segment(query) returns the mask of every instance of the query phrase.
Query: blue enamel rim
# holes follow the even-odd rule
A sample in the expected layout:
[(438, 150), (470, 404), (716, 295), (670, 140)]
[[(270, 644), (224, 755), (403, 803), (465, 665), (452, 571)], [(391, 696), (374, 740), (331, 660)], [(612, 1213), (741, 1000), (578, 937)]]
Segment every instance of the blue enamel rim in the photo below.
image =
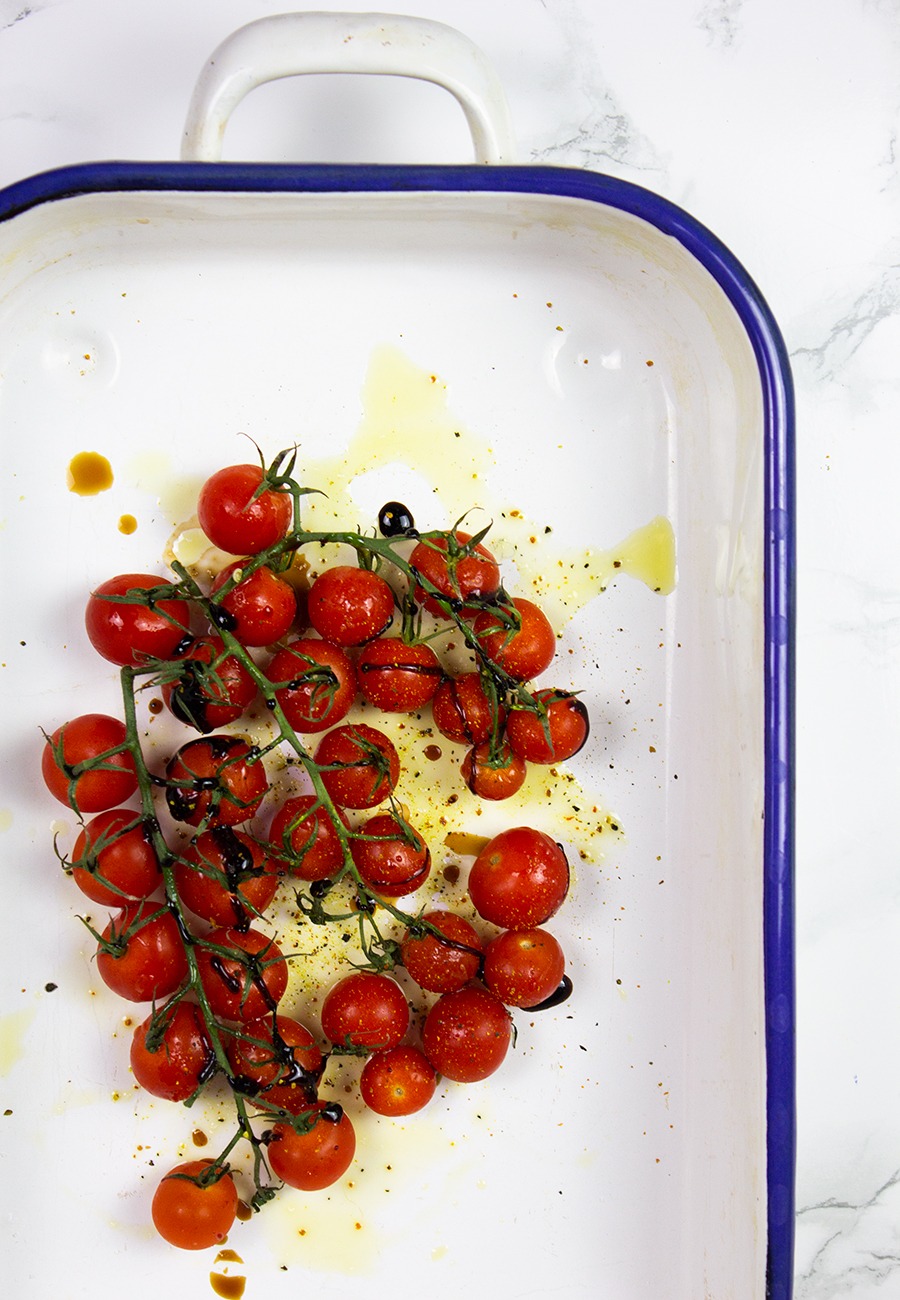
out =
[(796, 1151), (793, 788), (794, 768), (795, 510), (793, 386), (786, 349), (779, 330), (759, 290), (736, 258), (708, 229), (676, 205), (636, 185), (604, 175), (565, 168), (526, 166), (365, 166), (106, 162), (90, 163), (39, 174), (0, 191), (0, 221), (40, 204), (90, 192), (137, 191), (252, 192), (458, 192), (521, 193), (569, 197), (620, 209), (641, 218), (679, 241), (713, 276), (735, 308), (753, 348), (759, 370), (764, 410), (765, 620), (765, 720), (764, 949), (767, 1072), (767, 1213), (768, 1235), (766, 1300), (790, 1300), (793, 1289), (795, 1155)]

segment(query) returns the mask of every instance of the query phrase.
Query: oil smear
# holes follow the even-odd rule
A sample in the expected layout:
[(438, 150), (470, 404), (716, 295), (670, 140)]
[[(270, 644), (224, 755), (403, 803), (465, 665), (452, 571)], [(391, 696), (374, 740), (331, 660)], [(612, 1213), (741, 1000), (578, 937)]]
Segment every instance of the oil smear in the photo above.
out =
[(111, 488), (114, 481), (114, 477), (111, 465), (108, 459), (99, 453), (91, 451), (84, 451), (76, 454), (68, 464), (66, 482), (69, 491), (83, 497), (96, 495)]

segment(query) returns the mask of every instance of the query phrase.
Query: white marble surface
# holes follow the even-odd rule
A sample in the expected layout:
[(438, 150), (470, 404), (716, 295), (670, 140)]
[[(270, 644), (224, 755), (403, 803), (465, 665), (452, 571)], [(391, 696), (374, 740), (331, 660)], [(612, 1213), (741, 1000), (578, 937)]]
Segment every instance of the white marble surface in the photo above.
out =
[[(587, 167), (638, 182), (686, 207), (729, 245), (761, 287), (787, 339), (797, 386), (799, 522), (797, 921), (799, 1097), (796, 1300), (880, 1300), (900, 1296), (900, 1058), (897, 1027), (900, 980), (900, 857), (894, 819), (900, 776), (900, 589), (891, 522), (900, 471), (900, 288), (898, 136), (900, 99), (900, 7), (897, 0), (707, 0), (418, 0), (406, 9), (459, 27), (483, 48), (500, 73), (510, 101), (521, 160)], [(270, 0), (0, 0), (0, 186), (58, 165), (105, 158), (175, 158), (190, 90), (206, 57), (227, 32), (254, 18), (291, 7)], [(467, 135), (451, 99), (431, 86), (360, 87), (340, 81), (323, 90), (286, 82), (259, 91), (241, 107), (227, 135), (226, 157), (448, 162), (468, 159)]]

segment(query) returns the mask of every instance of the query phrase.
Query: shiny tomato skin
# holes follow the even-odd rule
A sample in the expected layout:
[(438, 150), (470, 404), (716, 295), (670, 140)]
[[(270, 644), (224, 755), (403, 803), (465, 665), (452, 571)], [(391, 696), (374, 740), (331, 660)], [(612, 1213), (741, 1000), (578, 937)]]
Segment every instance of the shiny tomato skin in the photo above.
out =
[(460, 674), (454, 678), (446, 678), (439, 685), (432, 701), (432, 713), (434, 724), (441, 734), (452, 741), (473, 746), (489, 741), (495, 726), (499, 729), (506, 718), (506, 709), (500, 700), (494, 706), (485, 691), (480, 672), (473, 671)]
[[(138, 783), (134, 758), (127, 750), (101, 758), (127, 741), (126, 726), (121, 720), (106, 715), (93, 713), (78, 716), (55, 730), (44, 747), (42, 755), (42, 776), (49, 791), (56, 799), (83, 814), (105, 811), (127, 801), (137, 791)], [(55, 752), (61, 743), (63, 762), (73, 767), (85, 762), (100, 759), (104, 767), (87, 770), (72, 780), (56, 762)]]
[(537, 713), (524, 709), (512, 709), (506, 727), (506, 736), (513, 751), (528, 763), (549, 764), (566, 760), (578, 752), (586, 742), (589, 732), (589, 720), (586, 707), (573, 693), (551, 690), (538, 690), (533, 697), (545, 706), (549, 741), (541, 718)]
[[(450, 617), (437, 598), (450, 602), (454, 609), (469, 601), (475, 602), (493, 598), (500, 589), (500, 570), (492, 553), (479, 542), (468, 554), (454, 556), (447, 536), (437, 536), (421, 540), (411, 552), (409, 563), (425, 583), (416, 587), (416, 599), (431, 613), (442, 618)], [(461, 548), (471, 541), (471, 534), (456, 530), (455, 539)], [(430, 588), (436, 589), (436, 593), (431, 593)]]
[(245, 577), (241, 576), (246, 566), (246, 560), (238, 560), (225, 567), (214, 579), (210, 593), (215, 596), (234, 575), (238, 575), (236, 585), (217, 602), (227, 621), (227, 627), (242, 645), (253, 648), (271, 645), (287, 635), (294, 623), (297, 612), (297, 601), (293, 588), (269, 567), (263, 564)]
[(135, 1002), (161, 1001), (173, 994), (187, 978), (189, 969), (183, 942), (175, 919), (164, 903), (149, 899), (126, 905), (107, 925), (102, 934), (103, 941), (116, 943), (120, 951), (110, 952), (99, 946), (96, 958), (98, 972), (106, 985), (122, 999)]
[(119, 666), (138, 666), (151, 658), (168, 659), (190, 633), (190, 610), (187, 602), (179, 598), (159, 600), (151, 607), (137, 599), (133, 604), (105, 598), (126, 596), (130, 591), (138, 593), (167, 585), (168, 579), (159, 576), (142, 574), (123, 574), (109, 579), (98, 586), (89, 597), (85, 612), (85, 628), (91, 645), (105, 659)]
[(402, 961), (411, 978), (425, 991), (439, 993), (456, 991), (477, 977), (479, 973), (484, 945), (477, 931), (464, 917), (450, 911), (432, 910), (423, 914), (421, 920), (433, 926), (454, 943), (475, 951), (467, 951), (442, 942), (432, 932), (418, 936), (407, 933), (401, 944)]
[(537, 604), (522, 598), (515, 598), (512, 602), (520, 620), (518, 629), (514, 630), (504, 623), (498, 610), (484, 610), (476, 618), (472, 627), (486, 654), (510, 676), (520, 681), (529, 680), (544, 671), (552, 662), (556, 647), (556, 638), (549, 620)]
[(407, 1032), (410, 1021), (409, 1005), (400, 986), (388, 976), (365, 971), (357, 971), (339, 980), (330, 988), (323, 1001), (321, 1011), (321, 1024), (324, 1035), (335, 1045), (349, 1045), (375, 1050), (386, 1050), (399, 1044)]
[(483, 978), (487, 987), (507, 1006), (530, 1008), (538, 1005), (558, 989), (565, 973), (565, 958), (561, 945), (550, 932), (537, 927), (529, 930), (506, 930), (491, 941), (486, 948)]
[(501, 832), (482, 848), (469, 872), (468, 889), (472, 904), (484, 919), (505, 929), (530, 929), (541, 925), (557, 911), (566, 897), (569, 885), (569, 870), (566, 857), (559, 845), (543, 832), (529, 827), (514, 827)]
[(512, 1039), (512, 1023), (508, 1011), (494, 994), (479, 985), (471, 984), (460, 990), (443, 994), (428, 1012), (423, 1026), (422, 1037), (424, 1053), (439, 1075), (456, 1082), (469, 1083), (479, 1081), (494, 1073), (504, 1061)]
[(398, 637), (380, 637), (368, 644), (357, 658), (356, 671), (359, 690), (367, 701), (386, 712), (415, 713), (424, 707), (433, 697), (443, 676), (441, 664), (433, 650), (426, 644), (408, 644)]
[(131, 1069), (136, 1082), (151, 1095), (175, 1102), (185, 1101), (194, 1094), (214, 1063), (215, 1058), (200, 1009), (195, 1003), (180, 1000), (173, 1009), (165, 1027), (161, 1044), (153, 1052), (147, 1048), (146, 1041), (153, 1017), (149, 1017), (134, 1031), (130, 1052)]
[[(275, 814), (269, 829), (269, 839), (273, 856), (286, 867), (290, 875), (308, 881), (327, 879), (339, 871), (344, 861), (344, 851), (339, 835), (327, 810), (314, 795), (300, 795), (288, 798)], [(335, 812), (346, 827), (346, 818), (339, 808)]]
[(173, 819), (198, 827), (203, 823), (237, 825), (250, 819), (258, 809), (268, 788), (266, 773), (257, 750), (241, 737), (219, 734), (189, 741), (173, 755), (166, 767), (166, 780), (173, 783), (166, 788), (166, 801)]
[(356, 1140), (352, 1122), (339, 1106), (320, 1102), (309, 1112), (314, 1121), (307, 1132), (298, 1133), (285, 1123), (276, 1123), (271, 1130), (271, 1138), (266, 1149), (266, 1157), (274, 1174), (287, 1185), (303, 1191), (317, 1191), (332, 1185), (347, 1171), (355, 1156)]
[(307, 613), (311, 625), (322, 638), (342, 647), (359, 646), (381, 635), (392, 622), (395, 606), (393, 589), (378, 573), (349, 565), (338, 565), (324, 571), (314, 581), (307, 595)]
[(81, 891), (94, 902), (107, 906), (117, 907), (125, 900), (146, 898), (162, 884), (160, 864), (145, 822), (137, 811), (122, 808), (103, 811), (95, 816), (81, 830), (72, 849), (72, 878)]
[(259, 1019), (274, 1009), (286, 991), (288, 978), (286, 961), (277, 943), (268, 936), (253, 928), (240, 931), (233, 927), (221, 927), (210, 931), (204, 942), (231, 952), (234, 956), (222, 955), (201, 944), (197, 945), (196, 956), (200, 979), (214, 1015), (226, 1020), (247, 1022)]
[(411, 827), (412, 839), (408, 837), (393, 813), (382, 813), (370, 818), (359, 828), (359, 834), (370, 838), (351, 840), (351, 854), (360, 876), (366, 885), (389, 899), (401, 897), (420, 887), (429, 876), (431, 867), (430, 852), (420, 834)]
[(251, 1100), (264, 1108), (275, 1107), (295, 1114), (307, 1109), (316, 1099), (317, 1086), (323, 1067), (322, 1054), (310, 1030), (298, 1020), (282, 1015), (273, 1017), (269, 1015), (245, 1024), (240, 1033), (233, 1036), (226, 1052), (234, 1075), (242, 1081), (247, 1079), (259, 1089), (250, 1093)]
[(434, 1068), (418, 1048), (408, 1045), (400, 1045), (386, 1051), (374, 1053), (367, 1059), (360, 1076), (360, 1091), (365, 1104), (376, 1113), (388, 1117), (400, 1117), (416, 1113), (425, 1107), (436, 1091), (437, 1081)]
[(460, 768), (463, 779), (472, 793), (483, 799), (498, 801), (511, 797), (523, 786), (527, 770), (524, 760), (504, 741), (500, 745), (496, 756), (492, 755), (490, 742), (473, 747), (463, 758)]
[(259, 492), (264, 476), (260, 466), (246, 464), (223, 467), (207, 479), (200, 491), (198, 499), (198, 521), (207, 538), (218, 548), (233, 555), (255, 555), (282, 540), (290, 529), (293, 517), (293, 500), (288, 492), (266, 488)]
[(182, 664), (181, 676), (163, 684), (161, 690), (164, 703), (179, 720), (204, 734), (237, 721), (257, 698), (258, 690), (253, 678), (236, 656), (228, 653), (220, 637), (209, 635), (196, 638), (176, 659)]
[[(353, 704), (356, 696), (356, 678), (353, 664), (343, 649), (324, 640), (313, 638), (300, 638), (292, 641), (276, 652), (266, 668), (266, 674), (275, 689), (274, 694), (291, 727), (302, 734), (319, 733), (342, 721)], [(323, 672), (330, 675), (330, 680), (323, 680)]]
[(194, 914), (218, 926), (242, 926), (259, 917), (271, 905), (280, 882), (262, 848), (245, 833), (224, 824), (203, 832), (180, 851), (173, 870), (175, 883), (182, 901)]
[(388, 798), (398, 781), (400, 770), (399, 756), (391, 741), (384, 733), (365, 724), (344, 724), (327, 733), (317, 746), (314, 759), (322, 768), (321, 779), (331, 799), (342, 807), (361, 809), (372, 807)]
[(151, 1206), (152, 1218), (158, 1233), (173, 1246), (189, 1250), (201, 1250), (224, 1242), (235, 1221), (238, 1205), (237, 1191), (230, 1173), (224, 1173), (204, 1186), (187, 1180), (201, 1175), (212, 1163), (209, 1159), (183, 1162), (166, 1174), (157, 1187)]

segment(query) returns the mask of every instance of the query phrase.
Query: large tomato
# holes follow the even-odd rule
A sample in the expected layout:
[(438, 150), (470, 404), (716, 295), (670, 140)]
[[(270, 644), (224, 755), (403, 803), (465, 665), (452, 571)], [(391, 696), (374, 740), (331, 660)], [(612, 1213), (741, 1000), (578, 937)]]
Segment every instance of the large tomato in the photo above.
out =
[(569, 883), (569, 866), (563, 849), (544, 832), (528, 827), (515, 827), (499, 833), (481, 850), (471, 868), (468, 883), (469, 895), (476, 909), (487, 921), (507, 929), (529, 929), (542, 924), (557, 911), (567, 894)]

